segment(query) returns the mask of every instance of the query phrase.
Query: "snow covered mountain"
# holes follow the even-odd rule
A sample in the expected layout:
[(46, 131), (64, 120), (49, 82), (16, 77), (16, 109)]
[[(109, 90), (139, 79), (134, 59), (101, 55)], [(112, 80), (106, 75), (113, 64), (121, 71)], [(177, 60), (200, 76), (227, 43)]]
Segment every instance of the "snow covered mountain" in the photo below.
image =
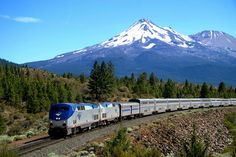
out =
[(223, 48), (231, 49), (232, 50), (236, 50), (236, 38), (235, 38), (232, 36), (223, 32), (218, 31), (214, 31), (210, 30), (212, 31), (203, 31), (194, 35), (191, 36), (192, 38), (198, 42), (208, 46)]
[[(78, 74), (82, 73), (89, 74), (90, 71), (95, 60), (102, 61), (100, 60), (112, 61), (115, 66), (117, 76), (130, 75), (132, 72), (137, 75), (142, 72), (154, 72), (161, 78), (167, 79), (168, 78), (174, 79), (178, 81), (183, 81), (187, 79), (194, 82), (200, 82), (207, 81), (216, 84), (222, 81), (236, 86), (236, 80), (234, 79), (236, 75), (236, 52), (234, 46), (236, 45), (235, 38), (223, 32), (214, 32), (204, 31), (195, 35), (190, 36), (181, 34), (169, 27), (159, 27), (149, 20), (145, 19), (141, 19), (135, 23), (128, 29), (122, 32), (118, 35), (110, 39), (98, 44), (78, 50), (58, 55), (54, 58), (49, 60), (27, 63), (26, 64), (32, 67), (44, 69), (59, 73), (70, 72)], [(229, 39), (232, 43), (230, 45)]]

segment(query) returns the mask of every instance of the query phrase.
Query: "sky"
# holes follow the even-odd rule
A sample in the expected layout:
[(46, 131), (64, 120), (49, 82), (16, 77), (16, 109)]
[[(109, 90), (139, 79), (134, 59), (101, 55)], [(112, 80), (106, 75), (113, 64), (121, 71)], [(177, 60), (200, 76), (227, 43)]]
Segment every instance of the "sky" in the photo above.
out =
[(168, 26), (181, 33), (187, 35), (196, 33), (205, 30), (216, 30), (228, 33), (236, 37), (236, 0), (0, 0), (0, 58), (2, 58), (17, 63), (22, 63), (50, 59), (60, 54), (77, 50), (102, 42), (116, 35), (125, 30), (138, 20), (144, 18), (151, 20), (152, 22), (161, 27)]

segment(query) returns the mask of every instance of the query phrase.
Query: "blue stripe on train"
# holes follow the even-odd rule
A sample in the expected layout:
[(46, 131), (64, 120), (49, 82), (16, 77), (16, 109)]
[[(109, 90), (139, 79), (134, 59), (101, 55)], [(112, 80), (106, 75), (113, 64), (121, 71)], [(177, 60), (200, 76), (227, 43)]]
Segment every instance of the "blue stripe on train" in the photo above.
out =
[[(123, 109), (122, 112), (129, 111), (130, 111), (130, 109)], [(132, 110), (139, 110), (139, 108), (133, 108)]]
[(122, 110), (122, 112), (129, 111), (131, 110), (129, 109), (126, 109)]

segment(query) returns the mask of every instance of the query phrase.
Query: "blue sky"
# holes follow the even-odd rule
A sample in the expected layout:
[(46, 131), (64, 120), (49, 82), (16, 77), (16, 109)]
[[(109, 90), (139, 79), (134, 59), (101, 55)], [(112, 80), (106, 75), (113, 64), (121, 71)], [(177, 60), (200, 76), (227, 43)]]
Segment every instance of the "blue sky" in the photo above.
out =
[(156, 24), (160, 26), (170, 26), (177, 31), (184, 34), (193, 34), (205, 30), (217, 30), (226, 32), (236, 37), (236, 0), (0, 0), (0, 57), (18, 63), (23, 63), (33, 61), (43, 60), (52, 58), (59, 54), (76, 50), (104, 41), (126, 29), (135, 22), (141, 18), (145, 18), (149, 19)]

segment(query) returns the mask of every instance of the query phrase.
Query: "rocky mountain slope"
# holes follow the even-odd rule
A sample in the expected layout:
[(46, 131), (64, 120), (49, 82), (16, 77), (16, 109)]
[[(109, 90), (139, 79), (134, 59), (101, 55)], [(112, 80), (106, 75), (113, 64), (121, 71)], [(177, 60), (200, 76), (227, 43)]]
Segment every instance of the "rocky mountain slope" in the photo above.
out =
[(146, 147), (154, 147), (158, 148), (166, 155), (172, 152), (175, 154), (179, 152), (182, 148), (183, 143), (189, 140), (191, 136), (190, 135), (193, 128), (193, 124), (195, 124), (197, 133), (201, 140), (205, 141), (210, 143), (209, 147), (209, 151), (213, 153), (219, 153), (223, 151), (225, 147), (232, 143), (232, 136), (228, 131), (224, 124), (225, 117), (225, 113), (236, 112), (236, 108), (215, 109), (187, 114), (179, 115), (170, 117), (164, 120), (158, 121), (155, 122), (146, 126), (140, 126), (133, 131), (130, 135), (134, 143), (143, 145)]

